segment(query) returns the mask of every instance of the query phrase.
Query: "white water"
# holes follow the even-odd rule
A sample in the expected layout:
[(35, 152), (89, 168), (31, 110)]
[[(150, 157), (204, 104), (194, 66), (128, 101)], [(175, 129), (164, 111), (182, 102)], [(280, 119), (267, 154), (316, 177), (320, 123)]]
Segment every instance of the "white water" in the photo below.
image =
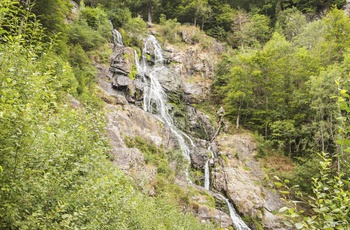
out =
[(113, 43), (117, 45), (118, 46), (124, 46), (123, 44), (122, 37), (119, 31), (115, 29), (113, 29)]
[[(186, 135), (181, 135), (182, 132), (177, 130), (174, 124), (171, 116), (168, 112), (169, 108), (167, 100), (167, 96), (163, 88), (158, 80), (158, 76), (162, 75), (164, 68), (165, 70), (163, 52), (161, 47), (158, 42), (154, 36), (150, 35), (146, 40), (144, 44), (142, 55), (142, 60), (140, 68), (139, 66), (140, 75), (144, 76), (145, 87), (144, 90), (144, 104), (143, 106), (144, 110), (156, 115), (163, 123), (167, 124), (171, 131), (173, 133), (177, 140), (184, 156), (190, 161), (190, 149), (185, 140), (183, 136), (184, 136), (190, 140), (192, 145), (194, 145), (192, 140)], [(154, 65), (148, 64), (147, 59), (147, 54), (153, 51), (154, 55)], [(147, 72), (147, 77), (145, 76)]]
[(210, 176), (209, 161), (211, 159), (208, 159), (205, 164), (205, 175), (204, 188), (207, 190), (209, 190), (210, 186)]
[(208, 148), (208, 152), (209, 150), (211, 154), (211, 158), (207, 160), (205, 164), (204, 183), (204, 188), (207, 190), (209, 190), (210, 186), (210, 174), (209, 161), (214, 158), (214, 155), (213, 150), (212, 152), (210, 145)]
[(250, 229), (241, 218), (237, 213), (234, 208), (230, 201), (226, 198), (220, 194), (219, 195), (227, 204), (229, 209), (231, 220), (233, 221), (233, 225), (235, 230), (250, 230)]
[(137, 53), (135, 49), (134, 51), (134, 54), (135, 64), (137, 72), (138, 73), (140, 74), (141, 73), (141, 69), (139, 61), (139, 58)]
[(118, 46), (124, 46), (123, 43), (122, 39), (122, 35), (120, 33), (116, 28), (115, 30), (112, 23), (110, 20), (110, 24), (112, 28), (113, 41), (113, 45), (114, 44)]

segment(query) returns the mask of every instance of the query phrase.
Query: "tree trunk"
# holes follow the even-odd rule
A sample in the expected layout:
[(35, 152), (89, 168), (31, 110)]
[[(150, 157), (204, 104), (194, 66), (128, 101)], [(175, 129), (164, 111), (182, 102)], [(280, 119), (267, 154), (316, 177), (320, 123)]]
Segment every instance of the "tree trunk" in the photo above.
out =
[(236, 121), (236, 129), (238, 129), (240, 124), (240, 117), (241, 103), (238, 110), (238, 113)]
[(149, 0), (148, 3), (148, 22), (151, 23), (152, 23), (152, 0)]
[[(268, 123), (269, 122), (265, 121), (265, 139), (269, 138), (268, 137)], [(266, 110), (266, 115), (268, 115), (268, 112), (269, 108), (268, 104), (269, 100), (268, 102), (268, 96), (265, 96)]]
[(23, 7), (23, 8), (27, 8), (31, 2), (29, 1), (31, 0), (20, 0), (20, 2)]

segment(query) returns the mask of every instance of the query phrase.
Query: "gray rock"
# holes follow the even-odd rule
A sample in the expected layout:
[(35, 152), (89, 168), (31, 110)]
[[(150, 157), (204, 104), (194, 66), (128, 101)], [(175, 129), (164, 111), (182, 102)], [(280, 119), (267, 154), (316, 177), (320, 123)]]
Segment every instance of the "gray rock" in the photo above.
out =
[(118, 76), (116, 82), (117, 86), (125, 86), (129, 87), (133, 85), (133, 81), (128, 77), (122, 76)]
[(216, 163), (216, 168), (211, 173), (214, 188), (219, 191), (223, 191), (235, 205), (239, 212), (247, 216), (260, 219), (265, 229), (276, 229), (283, 228), (282, 219), (280, 216), (271, 213), (278, 210), (285, 205), (277, 193), (269, 190), (262, 185), (263, 173), (260, 164), (254, 159), (256, 147), (252, 136), (248, 134), (244, 134), (228, 135), (226, 134), (217, 136), (218, 154), (227, 159)]

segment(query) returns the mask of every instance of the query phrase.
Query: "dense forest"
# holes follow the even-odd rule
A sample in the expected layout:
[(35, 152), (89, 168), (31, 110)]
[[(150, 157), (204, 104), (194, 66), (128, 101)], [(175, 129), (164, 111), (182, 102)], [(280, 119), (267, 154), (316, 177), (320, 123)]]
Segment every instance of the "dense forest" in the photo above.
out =
[(120, 30), (127, 46), (140, 46), (140, 40), (135, 34), (147, 34), (147, 24), (160, 24), (164, 26), (164, 38), (173, 43), (177, 27), (181, 24), (192, 25), (228, 46), (227, 51), (221, 58), (216, 68), (210, 104), (223, 106), (226, 112), (225, 118), (233, 124), (237, 130), (246, 129), (255, 133), (259, 144), (259, 158), (265, 159), (274, 153), (287, 158), (295, 165), (292, 172), (269, 171), (275, 177), (275, 186), (281, 190), (290, 206), (280, 210), (286, 217), (286, 225), (293, 225), (299, 229), (348, 229), (350, 225), (350, 116), (350, 17), (342, 10), (346, 2), (339, 0), (320, 1), (288, 0), (243, 1), (229, 0), (176, 0), (172, 1), (154, 0), (95, 0), (75, 1), (79, 6), (79, 13), (72, 13), (72, 4), (67, 0), (0, 0), (0, 229), (212, 229), (218, 227), (210, 224), (201, 224), (192, 214), (184, 213), (175, 205), (177, 201), (169, 202), (169, 193), (178, 194), (177, 200), (186, 200), (185, 195), (172, 187), (158, 197), (146, 196), (135, 187), (128, 177), (114, 167), (109, 160), (109, 146), (105, 131), (105, 113), (102, 100), (97, 96), (94, 62), (108, 63), (112, 37), (111, 24)]

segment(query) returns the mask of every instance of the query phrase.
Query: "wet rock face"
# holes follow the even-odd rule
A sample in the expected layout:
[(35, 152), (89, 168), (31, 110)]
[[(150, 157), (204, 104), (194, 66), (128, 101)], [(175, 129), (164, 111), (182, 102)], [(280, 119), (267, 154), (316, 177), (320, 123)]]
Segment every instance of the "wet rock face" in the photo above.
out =
[(175, 75), (180, 79), (182, 84), (181, 87), (185, 96), (185, 101), (190, 104), (195, 103), (199, 103), (209, 98), (211, 84), (214, 78), (215, 70), (216, 59), (215, 55), (215, 50), (206, 50), (197, 45), (190, 45), (186, 46), (186, 50), (179, 49), (174, 46), (170, 44), (164, 44), (165, 54), (170, 65)]
[(207, 115), (202, 112), (191, 106), (187, 106), (188, 116), (189, 117), (188, 128), (187, 130), (195, 137), (209, 141), (212, 139), (216, 131), (208, 115)]
[[(210, 49), (200, 47), (193, 39), (193, 32), (185, 30), (182, 34), (184, 41), (188, 43), (184, 45), (185, 49), (168, 44), (163, 44), (163, 51), (165, 68), (161, 70), (163, 74), (159, 80), (167, 93), (179, 93), (184, 95), (183, 100), (187, 103), (199, 103), (209, 98), (211, 84), (214, 78), (216, 59), (216, 55), (221, 54), (224, 50), (223, 45), (210, 38)], [(140, 83), (141, 79), (136, 76), (135, 60), (134, 55), (134, 51), (131, 47), (115, 46), (113, 51), (110, 69), (108, 74), (112, 86), (126, 97), (129, 102), (133, 103), (137, 101), (142, 101), (143, 86)], [(150, 47), (145, 55), (149, 65), (155, 65), (156, 49)], [(145, 73), (146, 76), (150, 73)]]

